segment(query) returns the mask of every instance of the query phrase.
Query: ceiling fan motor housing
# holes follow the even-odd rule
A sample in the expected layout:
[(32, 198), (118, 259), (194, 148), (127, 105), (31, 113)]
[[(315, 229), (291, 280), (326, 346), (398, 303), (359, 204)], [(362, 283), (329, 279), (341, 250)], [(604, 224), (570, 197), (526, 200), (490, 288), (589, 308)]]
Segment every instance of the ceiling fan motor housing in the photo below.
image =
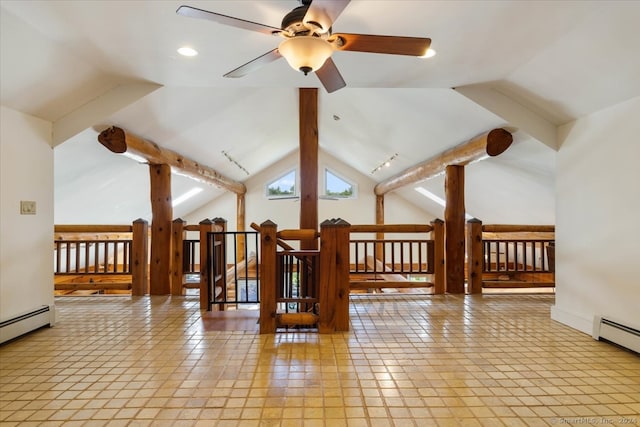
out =
[(303, 20), (304, 16), (305, 16), (309, 6), (303, 5), (296, 8), (283, 17), (281, 25), (282, 30), (288, 31), (295, 35), (304, 35), (304, 33), (308, 33), (309, 29), (304, 25)]
[(315, 28), (322, 29), (322, 26), (318, 23), (314, 21), (308, 21), (305, 25), (304, 18), (308, 11), (310, 2), (305, 3), (304, 1), (302, 6), (297, 7), (283, 17), (281, 24), (281, 29), (289, 33), (294, 36), (307, 35), (312, 36), (316, 34), (313, 31), (309, 26), (309, 24)]

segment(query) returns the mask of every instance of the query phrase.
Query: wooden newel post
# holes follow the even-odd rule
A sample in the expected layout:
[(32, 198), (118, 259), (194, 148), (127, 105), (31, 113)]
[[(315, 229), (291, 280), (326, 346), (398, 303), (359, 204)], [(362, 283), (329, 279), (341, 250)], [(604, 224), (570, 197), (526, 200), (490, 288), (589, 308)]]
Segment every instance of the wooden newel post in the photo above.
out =
[(149, 293), (149, 286), (148, 273), (149, 263), (148, 265), (149, 247), (148, 222), (142, 219), (138, 219), (133, 222), (132, 253), (132, 296), (142, 296)]
[(266, 334), (275, 333), (276, 329), (276, 295), (277, 273), (277, 225), (268, 219), (260, 225), (261, 246), (260, 281), (260, 334)]
[(210, 287), (207, 254), (207, 233), (213, 231), (214, 227), (214, 223), (208, 219), (204, 219), (199, 224), (199, 230), (200, 252), (199, 260), (200, 268), (200, 288), (199, 292), (200, 306), (200, 310), (209, 310), (210, 293), (211, 285)]
[(183, 267), (184, 265), (184, 246), (185, 232), (184, 227), (187, 222), (179, 218), (173, 221), (172, 226), (172, 243), (171, 294), (174, 295), (184, 295), (183, 279), (184, 273)]
[(318, 328), (320, 333), (332, 333), (336, 331), (349, 331), (349, 244), (350, 224), (341, 219), (325, 220), (321, 225), (320, 240), (320, 279), (319, 302), (319, 323)]
[(474, 218), (467, 222), (467, 238), (468, 252), (467, 256), (468, 268), (467, 267), (468, 275), (469, 293), (476, 294), (482, 293), (483, 254), (482, 231), (482, 221)]
[[(223, 234), (216, 234), (210, 242), (211, 244), (219, 246), (220, 250), (216, 252), (213, 247), (209, 248), (211, 256), (217, 256), (216, 263), (223, 271), (215, 271), (210, 274), (212, 283), (209, 285), (211, 301), (215, 301), (218, 294), (218, 289), (221, 289), (220, 296), (222, 300), (226, 300), (227, 292), (227, 277), (226, 273), (227, 269), (227, 251), (225, 235)], [(214, 231), (223, 233), (227, 231), (227, 221), (223, 218), (217, 217), (213, 219), (214, 227)], [(224, 304), (219, 304), (218, 307), (222, 312), (226, 308)], [(215, 276), (219, 277), (217, 281)]]
[(445, 290), (445, 259), (444, 226), (444, 222), (440, 219), (436, 219), (430, 222), (432, 227), (431, 238), (434, 242), (434, 294), (444, 294)]

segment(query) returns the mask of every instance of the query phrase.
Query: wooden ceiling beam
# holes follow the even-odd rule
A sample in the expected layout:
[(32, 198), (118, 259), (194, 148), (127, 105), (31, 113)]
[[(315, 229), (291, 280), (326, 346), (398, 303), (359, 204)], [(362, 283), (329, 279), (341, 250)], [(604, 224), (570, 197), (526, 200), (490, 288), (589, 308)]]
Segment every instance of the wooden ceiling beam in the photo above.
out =
[(219, 187), (237, 194), (246, 194), (246, 188), (244, 184), (225, 177), (213, 169), (181, 155), (171, 150), (163, 148), (152, 142), (141, 138), (122, 129), (114, 126), (101, 132), (98, 137), (98, 141), (109, 150), (115, 153), (121, 154), (126, 152), (137, 155), (145, 159), (151, 164), (166, 164), (179, 171), (180, 173), (200, 181)]
[(497, 128), (476, 137), (464, 143), (445, 151), (438, 155), (407, 169), (388, 179), (377, 184), (374, 188), (375, 194), (379, 196), (404, 186), (419, 182), (443, 173), (448, 165), (462, 166), (486, 156), (496, 156), (504, 152), (511, 144), (513, 140), (512, 134), (504, 129)]

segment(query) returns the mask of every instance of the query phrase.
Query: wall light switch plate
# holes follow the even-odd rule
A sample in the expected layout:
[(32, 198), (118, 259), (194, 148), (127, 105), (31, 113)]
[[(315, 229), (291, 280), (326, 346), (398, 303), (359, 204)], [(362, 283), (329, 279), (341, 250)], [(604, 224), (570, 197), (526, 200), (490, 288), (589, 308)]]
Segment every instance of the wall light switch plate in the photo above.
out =
[(34, 201), (20, 201), (20, 214), (23, 215), (35, 215), (36, 213), (36, 202)]

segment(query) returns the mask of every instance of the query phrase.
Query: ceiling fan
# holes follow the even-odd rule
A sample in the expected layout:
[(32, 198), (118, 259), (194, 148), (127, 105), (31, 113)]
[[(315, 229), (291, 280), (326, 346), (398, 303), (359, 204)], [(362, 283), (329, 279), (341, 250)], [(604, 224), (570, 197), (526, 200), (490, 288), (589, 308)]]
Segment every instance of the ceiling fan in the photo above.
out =
[(431, 40), (427, 38), (339, 33), (332, 33), (332, 25), (351, 0), (301, 0), (301, 5), (285, 15), (279, 28), (184, 5), (179, 7), (175, 13), (182, 16), (209, 20), (222, 24), (270, 35), (277, 35), (284, 39), (278, 47), (252, 60), (225, 74), (224, 77), (241, 77), (284, 56), (293, 69), (301, 71), (306, 75), (311, 72), (315, 72), (325, 89), (330, 93), (347, 86), (331, 56), (335, 50), (415, 56), (424, 56), (430, 46)]

